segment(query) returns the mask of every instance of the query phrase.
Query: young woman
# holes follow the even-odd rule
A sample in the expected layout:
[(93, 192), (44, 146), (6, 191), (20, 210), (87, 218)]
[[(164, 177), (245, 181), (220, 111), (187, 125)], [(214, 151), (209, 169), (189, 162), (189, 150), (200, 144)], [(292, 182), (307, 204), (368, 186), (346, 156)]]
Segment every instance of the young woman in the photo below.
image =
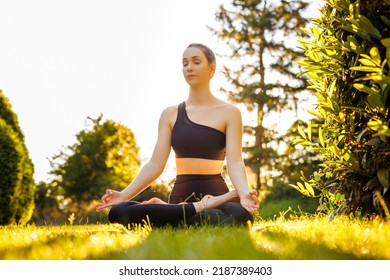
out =
[[(216, 98), (210, 90), (210, 82), (216, 70), (216, 61), (214, 53), (206, 46), (202, 44), (190, 44), (183, 53), (182, 62), (184, 77), (189, 86), (189, 94), (187, 100), (178, 105), (166, 108), (161, 114), (158, 129), (158, 138), (151, 159), (141, 170), (137, 177), (122, 192), (108, 189), (102, 198), (103, 202), (96, 205), (97, 212), (110, 206), (109, 218), (110, 222), (126, 225), (148, 221), (156, 225), (175, 225), (180, 223), (193, 224), (202, 224), (241, 225), (253, 220), (253, 215), (257, 213), (259, 205), (256, 193), (249, 189), (246, 172), (242, 157), (242, 121), (240, 111), (234, 106)], [(128, 201), (145, 189), (162, 174), (168, 159), (172, 147), (176, 155), (176, 168), (177, 176), (167, 204), (156, 198), (142, 202)], [(230, 192), (221, 174), (225, 158), (229, 176), (235, 188)]]

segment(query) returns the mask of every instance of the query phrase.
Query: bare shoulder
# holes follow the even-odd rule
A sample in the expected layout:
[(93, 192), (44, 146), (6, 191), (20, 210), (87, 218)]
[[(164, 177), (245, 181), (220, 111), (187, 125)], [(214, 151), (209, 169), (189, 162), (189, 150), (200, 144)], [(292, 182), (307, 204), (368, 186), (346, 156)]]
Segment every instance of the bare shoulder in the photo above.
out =
[(178, 105), (171, 105), (173, 106), (166, 107), (162, 112), (160, 117), (160, 121), (168, 124), (172, 127), (175, 122), (177, 117)]
[(223, 101), (221, 101), (221, 108), (226, 116), (230, 118), (241, 118), (241, 112), (238, 107), (233, 104)]
[(172, 105), (167, 107), (162, 111), (161, 115), (164, 116), (168, 116), (174, 114), (176, 114), (178, 109), (178, 105)]

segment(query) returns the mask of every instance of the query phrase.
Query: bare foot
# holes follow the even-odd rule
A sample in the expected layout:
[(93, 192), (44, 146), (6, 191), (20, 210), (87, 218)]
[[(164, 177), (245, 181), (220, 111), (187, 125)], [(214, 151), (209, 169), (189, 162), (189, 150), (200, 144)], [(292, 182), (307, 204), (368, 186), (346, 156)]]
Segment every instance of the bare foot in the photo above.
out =
[(207, 209), (214, 208), (215, 208), (226, 202), (232, 201), (236, 201), (238, 197), (237, 190), (233, 190), (229, 192), (222, 195), (217, 196), (207, 195), (202, 198), (199, 202), (195, 202), (194, 205), (196, 212), (199, 212)]
[(146, 201), (141, 202), (141, 204), (167, 204), (166, 202), (156, 197), (154, 197)]

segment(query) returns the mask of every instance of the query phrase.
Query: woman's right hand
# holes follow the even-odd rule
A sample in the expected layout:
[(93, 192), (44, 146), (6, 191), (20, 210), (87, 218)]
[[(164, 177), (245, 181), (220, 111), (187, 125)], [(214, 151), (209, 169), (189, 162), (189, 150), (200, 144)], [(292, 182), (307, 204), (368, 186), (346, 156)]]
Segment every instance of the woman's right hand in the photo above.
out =
[(111, 207), (120, 203), (124, 201), (123, 197), (121, 192), (109, 189), (107, 189), (105, 194), (102, 197), (102, 203), (99, 203), (95, 205), (96, 211), (102, 211), (103, 209)]

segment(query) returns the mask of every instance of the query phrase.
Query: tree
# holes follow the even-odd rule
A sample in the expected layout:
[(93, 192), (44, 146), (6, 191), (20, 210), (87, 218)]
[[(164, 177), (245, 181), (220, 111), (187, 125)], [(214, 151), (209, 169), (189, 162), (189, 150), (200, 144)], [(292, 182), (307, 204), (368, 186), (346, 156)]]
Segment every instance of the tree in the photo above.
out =
[(32, 219), (32, 223), (40, 225), (49, 223), (52, 224), (60, 224), (66, 221), (70, 213), (63, 212), (64, 208), (64, 203), (67, 202), (64, 198), (63, 194), (64, 190), (59, 187), (55, 182), (44, 182), (42, 181), (37, 184), (36, 188), (35, 197), (35, 208), (34, 213)]
[(278, 156), (277, 149), (271, 145), (277, 132), (265, 126), (264, 122), (266, 118), (289, 109), (295, 110), (297, 105), (299, 93), (306, 90), (307, 85), (303, 77), (298, 78), (299, 68), (294, 62), (303, 55), (302, 51), (294, 46), (298, 35), (304, 36), (301, 28), (305, 26), (307, 20), (302, 17), (300, 13), (309, 5), (302, 1), (280, 1), (250, 0), (233, 0), (229, 7), (222, 5), (216, 15), (217, 21), (221, 22), (221, 29), (215, 29), (211, 28), (212, 32), (221, 39), (225, 41), (232, 51), (228, 58), (236, 64), (225, 68), (225, 74), (233, 89), (222, 88), (221, 90), (227, 92), (231, 101), (244, 104), (249, 112), (255, 111), (256, 123), (252, 126), (245, 126), (245, 133), (253, 138), (253, 142), (243, 148), (247, 155), (245, 160), (247, 165), (254, 172), (256, 180), (256, 186), (258, 190), (267, 188), (267, 174), (275, 167), (275, 160)]
[(34, 167), (32, 161), (29, 156), (28, 150), (24, 142), (24, 136), (18, 122), (17, 115), (13, 112), (12, 107), (7, 98), (3, 94), (0, 90), (0, 224), (19, 224), (24, 225), (29, 221), (32, 215), (34, 207), (34, 181), (33, 177)]
[(64, 190), (64, 197), (69, 198), (78, 205), (78, 210), (85, 205), (90, 205), (93, 200), (100, 198), (107, 188), (124, 188), (135, 178), (140, 166), (140, 160), (138, 154), (139, 149), (137, 146), (133, 132), (125, 125), (116, 123), (110, 119), (101, 124), (102, 116), (96, 119), (87, 118), (93, 126), (78, 133), (76, 137), (76, 143), (68, 147), (63, 151), (53, 157), (52, 162), (53, 169), (51, 173), (56, 177), (51, 185), (57, 185)]
[[(313, 189), (319, 190), (321, 206), (324, 211), (332, 211), (331, 217), (339, 213), (362, 215), (374, 214), (385, 215), (390, 218), (389, 208), (390, 204), (389, 178), (390, 168), (390, 99), (389, 95), (390, 87), (390, 0), (326, 0), (324, 5), (320, 10), (320, 16), (312, 20), (313, 25), (306, 30), (311, 36), (310, 40), (302, 39), (301, 43), (305, 50), (305, 58), (300, 62), (304, 71), (309, 77), (309, 88), (314, 91), (318, 100), (315, 108), (308, 110), (315, 116), (323, 120), (322, 124), (309, 124), (307, 130), (301, 129), (301, 138), (295, 142), (308, 146), (322, 157), (321, 170), (308, 178), (302, 177), (303, 183), (298, 183), (295, 187), (306, 193), (313, 193)], [(313, 129), (317, 131), (318, 141), (312, 140)]]

